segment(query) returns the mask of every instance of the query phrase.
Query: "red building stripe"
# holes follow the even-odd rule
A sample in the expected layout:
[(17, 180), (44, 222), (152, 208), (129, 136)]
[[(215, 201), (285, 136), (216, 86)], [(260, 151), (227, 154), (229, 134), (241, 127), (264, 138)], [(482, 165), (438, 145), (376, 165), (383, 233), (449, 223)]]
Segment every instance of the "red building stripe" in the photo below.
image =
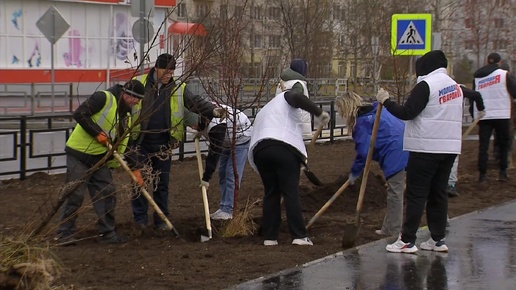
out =
[[(168, 7), (172, 6), (176, 6), (176, 0), (154, 0), (156, 6), (164, 6)], [(119, 0), (82, 0), (84, 1), (95, 2), (104, 3), (117, 4), (121, 1)]]
[[(19, 84), (42, 83), (51, 83), (51, 70), (47, 69), (4, 69), (0, 71), (0, 84)], [(55, 83), (68, 83), (73, 82), (77, 83), (84, 82), (105, 82), (107, 75), (107, 69), (75, 70), (55, 69), (54, 74)], [(114, 81), (123, 81), (128, 80), (135, 75), (135, 69), (119, 69), (113, 70), (110, 70), (110, 79)], [(150, 71), (147, 67), (146, 72)]]

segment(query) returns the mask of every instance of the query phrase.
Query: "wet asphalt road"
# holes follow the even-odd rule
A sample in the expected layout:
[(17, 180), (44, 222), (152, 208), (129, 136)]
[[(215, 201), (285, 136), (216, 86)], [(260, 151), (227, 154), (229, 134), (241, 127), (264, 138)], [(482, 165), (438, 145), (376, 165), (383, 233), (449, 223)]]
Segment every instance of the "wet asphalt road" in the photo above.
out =
[[(387, 238), (338, 253), (293, 269), (288, 269), (281, 272), (244, 283), (236, 286), (231, 289), (365, 289), (470, 289), (479, 290), (490, 289), (505, 290), (516, 289), (516, 200), (503, 205), (464, 215), (451, 220), (446, 239), (449, 249), (449, 253), (439, 253), (420, 250), (414, 254), (388, 253), (385, 249), (386, 244), (394, 241), (396, 237)], [(417, 246), (429, 238), (429, 233), (425, 226), (418, 233)]]

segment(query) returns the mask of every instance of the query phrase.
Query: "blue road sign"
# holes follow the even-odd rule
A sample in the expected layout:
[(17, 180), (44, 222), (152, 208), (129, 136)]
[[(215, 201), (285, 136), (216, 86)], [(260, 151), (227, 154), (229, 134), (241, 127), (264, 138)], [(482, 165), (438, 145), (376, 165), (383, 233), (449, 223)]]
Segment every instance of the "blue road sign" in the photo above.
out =
[(391, 47), (393, 55), (422, 55), (431, 50), (431, 14), (395, 14), (392, 16), (391, 33)]

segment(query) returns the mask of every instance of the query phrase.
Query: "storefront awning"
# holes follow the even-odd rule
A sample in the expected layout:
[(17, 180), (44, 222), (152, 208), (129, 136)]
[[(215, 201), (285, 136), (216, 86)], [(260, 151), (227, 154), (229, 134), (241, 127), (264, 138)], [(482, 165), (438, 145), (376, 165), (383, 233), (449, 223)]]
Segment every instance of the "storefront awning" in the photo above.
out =
[(205, 36), (207, 33), (205, 29), (202, 25), (198, 23), (179, 22), (175, 22), (169, 26), (168, 29), (168, 33), (171, 34), (187, 34), (194, 35)]

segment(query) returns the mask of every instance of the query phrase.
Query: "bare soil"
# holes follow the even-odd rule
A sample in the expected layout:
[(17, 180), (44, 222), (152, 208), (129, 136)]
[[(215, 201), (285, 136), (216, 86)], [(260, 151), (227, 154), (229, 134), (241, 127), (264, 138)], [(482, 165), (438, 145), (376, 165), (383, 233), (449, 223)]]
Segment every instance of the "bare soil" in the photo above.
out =
[[(214, 221), (214, 239), (201, 243), (200, 236), (205, 226), (201, 192), (198, 186), (197, 162), (193, 157), (182, 162), (176, 161), (172, 164), (170, 188), (170, 201), (171, 221), (180, 233), (180, 238), (169, 235), (162, 236), (150, 229), (143, 232), (136, 230), (132, 224), (128, 189), (128, 179), (122, 171), (115, 172), (118, 193), (117, 221), (118, 231), (129, 236), (130, 240), (127, 244), (119, 245), (100, 244), (94, 239), (84, 240), (73, 246), (61, 247), (51, 246), (66, 270), (55, 284), (71, 286), (75, 289), (223, 289), (258, 277), (303, 264), (341, 251), (341, 243), (344, 227), (354, 216), (359, 185), (348, 188), (316, 222), (308, 233), (314, 243), (313, 247), (293, 246), (284, 220), (277, 247), (265, 247), (259, 232), (263, 188), (259, 175), (247, 165), (238, 204), (243, 208), (248, 200), (255, 203), (250, 209), (250, 213), (257, 224), (255, 234), (244, 237), (223, 238), (218, 234), (224, 223)], [(0, 214), (0, 237), (18, 237), (36, 226), (49, 212), (49, 201), (55, 202), (57, 194), (64, 183), (64, 175), (48, 175), (37, 172), (24, 181), (8, 180), (0, 183), (0, 196), (2, 203)], [(485, 185), (478, 184), (476, 165), (478, 141), (465, 141), (459, 165), (459, 197), (450, 199), (449, 214), (451, 218), (470, 212), (508, 201), (516, 198), (516, 177), (505, 183), (496, 181), (498, 172), (496, 164), (491, 164), (488, 174), (489, 180)], [(303, 175), (300, 186), (304, 215), (306, 222), (314, 215), (345, 181), (354, 156), (354, 143), (350, 141), (338, 141), (334, 143), (318, 144), (309, 150), (311, 170), (326, 184), (321, 187), (314, 187)], [(385, 213), (386, 203), (385, 183), (379, 167), (374, 163), (368, 182), (362, 216), (363, 220), (356, 246), (382, 238), (373, 232), (380, 227)], [(79, 218), (80, 238), (95, 235), (95, 215), (87, 197), (84, 208)], [(211, 213), (217, 209), (220, 196), (217, 183), (218, 177), (214, 176), (209, 189), (209, 198)], [(51, 243), (57, 222), (55, 217), (44, 230), (43, 239)], [(515, 175), (512, 168), (508, 175)]]

